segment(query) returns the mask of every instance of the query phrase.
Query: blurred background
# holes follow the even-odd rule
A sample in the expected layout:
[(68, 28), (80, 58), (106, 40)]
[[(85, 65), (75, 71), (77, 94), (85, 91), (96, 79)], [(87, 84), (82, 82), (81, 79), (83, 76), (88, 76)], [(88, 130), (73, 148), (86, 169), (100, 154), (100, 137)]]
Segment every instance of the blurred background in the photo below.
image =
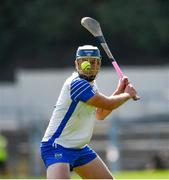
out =
[(64, 81), (74, 70), (74, 62), (76, 50), (78, 46), (86, 44), (96, 45), (100, 48), (103, 58), (101, 71), (97, 79), (98, 85), (101, 92), (110, 95), (115, 88), (118, 81), (118, 77), (103, 51), (93, 36), (80, 25), (81, 18), (85, 16), (89, 16), (97, 19), (100, 23), (106, 39), (112, 52), (122, 68), (124, 72), (137, 89), (142, 100), (136, 102), (131, 101), (112, 113), (105, 122), (96, 122), (93, 139), (91, 145), (103, 159), (112, 171), (154, 169), (169, 169), (169, 0), (137, 0), (133, 1), (127, 0), (87, 0), (83, 1), (75, 0), (31, 0), (27, 1), (15, 0), (0, 0), (0, 7), (0, 121), (0, 177), (43, 177), (45, 174), (45, 169), (40, 158), (39, 149), (40, 142), (50, 118), (52, 111)]

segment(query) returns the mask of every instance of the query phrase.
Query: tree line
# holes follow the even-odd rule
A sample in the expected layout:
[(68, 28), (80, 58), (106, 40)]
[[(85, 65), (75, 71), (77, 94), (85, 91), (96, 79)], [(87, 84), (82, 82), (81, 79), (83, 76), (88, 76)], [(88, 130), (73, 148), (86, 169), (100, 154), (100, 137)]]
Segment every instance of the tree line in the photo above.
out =
[[(169, 55), (169, 0), (137, 0), (133, 1), (129, 0), (84, 0), (25, 0), (1, 0), (0, 3), (0, 61), (0, 80), (9, 80), (14, 79), (14, 73), (17, 68), (59, 68), (73, 66), (73, 62), (75, 57), (75, 51), (79, 45), (88, 44), (98, 45), (100, 47), (90, 33), (85, 30), (80, 24), (81, 17), (90, 16), (98, 20), (100, 23), (106, 39), (115, 57), (125, 65), (154, 65), (167, 64)], [(109, 65), (108, 61), (103, 61), (103, 65)], [(105, 54), (101, 49), (103, 58), (107, 58)]]

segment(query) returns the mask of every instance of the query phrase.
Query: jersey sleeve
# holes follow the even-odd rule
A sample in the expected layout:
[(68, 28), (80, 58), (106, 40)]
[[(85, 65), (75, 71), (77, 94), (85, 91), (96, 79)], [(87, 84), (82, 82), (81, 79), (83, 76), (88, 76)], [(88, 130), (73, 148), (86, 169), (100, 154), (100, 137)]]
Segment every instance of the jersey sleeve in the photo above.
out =
[(83, 79), (77, 79), (73, 80), (70, 87), (70, 91), (71, 99), (75, 101), (81, 101), (85, 102), (89, 100), (89, 99), (95, 95), (95, 92), (92, 87), (90, 83), (87, 81)]

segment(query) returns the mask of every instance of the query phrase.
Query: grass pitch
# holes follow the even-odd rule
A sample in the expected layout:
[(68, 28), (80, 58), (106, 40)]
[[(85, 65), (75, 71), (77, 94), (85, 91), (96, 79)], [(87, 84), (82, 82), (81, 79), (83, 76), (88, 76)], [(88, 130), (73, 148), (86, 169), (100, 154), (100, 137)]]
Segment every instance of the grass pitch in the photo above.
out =
[[(169, 179), (169, 170), (145, 170), (143, 171), (126, 171), (116, 172), (112, 173), (116, 180), (117, 179), (136, 179), (134, 180), (139, 179)], [(72, 179), (81, 179), (78, 175), (74, 174), (72, 175)]]
[[(134, 180), (143, 179), (158, 180), (160, 179), (165, 180), (163, 179), (169, 180), (169, 169), (167, 170), (148, 170), (132, 171), (124, 171), (114, 172), (112, 173), (116, 180), (123, 180), (121, 179), (125, 180), (129, 179)], [(46, 177), (25, 177), (21, 176), (13, 177), (4, 177), (0, 176), (0, 179), (46, 179)], [(71, 179), (81, 179), (77, 174), (73, 173), (72, 174)]]

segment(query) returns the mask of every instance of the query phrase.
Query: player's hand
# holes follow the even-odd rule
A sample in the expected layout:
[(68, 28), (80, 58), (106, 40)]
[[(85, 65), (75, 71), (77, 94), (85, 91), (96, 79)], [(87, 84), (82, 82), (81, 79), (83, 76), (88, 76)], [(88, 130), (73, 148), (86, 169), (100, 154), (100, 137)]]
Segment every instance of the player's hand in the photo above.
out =
[(125, 89), (124, 92), (128, 93), (129, 94), (131, 98), (135, 99), (137, 96), (136, 95), (137, 93), (135, 89), (132, 85), (133, 84), (128, 84)]
[(123, 93), (126, 87), (129, 83), (129, 80), (127, 76), (122, 77), (124, 78), (119, 79), (119, 84), (118, 82), (117, 90), (119, 93)]

